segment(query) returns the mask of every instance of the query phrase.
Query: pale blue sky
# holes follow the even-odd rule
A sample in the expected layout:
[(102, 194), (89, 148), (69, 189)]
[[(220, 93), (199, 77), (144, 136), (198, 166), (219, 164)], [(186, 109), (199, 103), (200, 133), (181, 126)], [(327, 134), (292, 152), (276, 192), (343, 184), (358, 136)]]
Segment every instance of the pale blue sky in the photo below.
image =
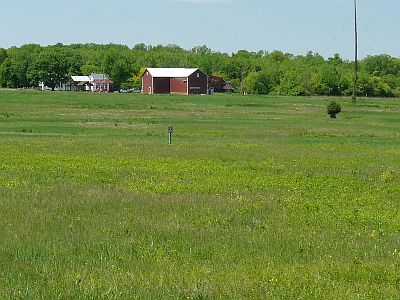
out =
[[(26, 43), (53, 44), (59, 42), (66, 44), (91, 42), (98, 43), (117, 43), (132, 46), (138, 43), (153, 44), (177, 44), (186, 49), (205, 44), (214, 50), (228, 53), (243, 49), (254, 51), (262, 50), (271, 51), (275, 49), (296, 54), (305, 54), (310, 50), (328, 57), (337, 52), (347, 59), (353, 58), (353, 0), (226, 0), (101, 0), (91, 1), (73, 0), (65, 1), (43, 0), (0, 0), (0, 47), (19, 46)], [(359, 12), (360, 56), (386, 53), (396, 57), (400, 57), (400, 0), (358, 0)]]

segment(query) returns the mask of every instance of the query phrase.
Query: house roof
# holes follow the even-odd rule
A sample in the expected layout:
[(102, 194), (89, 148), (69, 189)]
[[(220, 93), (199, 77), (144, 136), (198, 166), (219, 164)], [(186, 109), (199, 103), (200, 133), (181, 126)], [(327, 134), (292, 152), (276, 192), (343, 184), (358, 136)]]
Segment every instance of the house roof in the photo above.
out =
[(71, 76), (72, 80), (75, 82), (89, 82), (90, 80), (91, 79), (87, 76)]
[(108, 77), (106, 74), (92, 74), (89, 76), (71, 76), (71, 77), (74, 82), (85, 83), (89, 82), (92, 83), (108, 84), (112, 84), (113, 83)]
[(113, 81), (106, 79), (104, 80), (92, 80), (91, 83), (107, 84), (113, 84)]
[(109, 78), (107, 74), (92, 73), (89, 77), (92, 79), (90, 80), (108, 80)]
[(154, 77), (159, 77), (178, 78), (182, 78), (188, 77), (199, 69), (195, 68), (148, 68), (147, 70), (153, 78)]

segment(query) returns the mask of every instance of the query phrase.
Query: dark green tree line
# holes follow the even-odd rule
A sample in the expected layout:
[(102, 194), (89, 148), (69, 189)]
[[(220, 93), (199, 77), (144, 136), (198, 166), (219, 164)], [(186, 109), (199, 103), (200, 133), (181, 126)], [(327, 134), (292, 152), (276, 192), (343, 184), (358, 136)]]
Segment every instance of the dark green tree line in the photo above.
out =
[[(198, 67), (208, 74), (220, 76), (231, 81), (237, 92), (279, 95), (326, 95), (349, 96), (352, 92), (354, 62), (343, 60), (338, 53), (327, 59), (313, 52), (298, 56), (278, 51), (269, 53), (264, 51), (254, 52), (243, 50), (230, 54), (216, 52), (203, 45), (186, 50), (176, 45), (154, 46), (139, 44), (131, 48), (122, 45), (74, 44), (68, 46), (60, 44), (44, 47), (32, 44), (6, 49), (0, 48), (0, 86), (10, 88), (37, 87), (39, 82), (45, 82), (48, 86), (53, 87), (70, 76), (106, 72), (114, 82), (115, 88), (140, 86), (138, 78), (143, 67)], [(360, 67), (357, 93), (361, 96), (400, 96), (400, 59), (385, 55), (367, 56), (360, 63)]]

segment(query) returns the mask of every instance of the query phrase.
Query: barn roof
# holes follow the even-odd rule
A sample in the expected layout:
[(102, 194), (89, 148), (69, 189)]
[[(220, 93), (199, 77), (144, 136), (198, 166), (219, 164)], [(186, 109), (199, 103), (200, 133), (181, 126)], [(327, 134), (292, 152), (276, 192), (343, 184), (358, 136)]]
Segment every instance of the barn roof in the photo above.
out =
[(89, 82), (90, 80), (91, 79), (87, 76), (71, 76), (72, 80), (75, 82)]
[(195, 68), (148, 68), (147, 70), (153, 78), (154, 77), (162, 77), (177, 78), (188, 77), (199, 69)]

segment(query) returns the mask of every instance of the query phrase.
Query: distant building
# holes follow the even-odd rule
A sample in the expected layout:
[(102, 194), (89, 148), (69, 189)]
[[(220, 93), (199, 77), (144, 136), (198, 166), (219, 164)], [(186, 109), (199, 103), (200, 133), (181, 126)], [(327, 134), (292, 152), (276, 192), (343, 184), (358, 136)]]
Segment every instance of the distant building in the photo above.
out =
[(188, 95), (193, 94), (207, 94), (208, 88), (208, 76), (197, 68), (147, 68), (142, 77), (142, 94), (184, 94)]
[(70, 89), (72, 91), (90, 91), (90, 86), (89, 82), (90, 80), (89, 76), (71, 76), (71, 80)]
[(110, 92), (111, 90), (111, 86), (113, 83), (106, 74), (100, 74), (92, 73), (91, 75), (87, 76), (71, 76), (71, 86), (70, 90), (75, 91), (81, 91), (102, 92)]
[(233, 91), (232, 85), (231, 82), (227, 81), (225, 81), (222, 77), (216, 76), (209, 76), (208, 79), (208, 84), (209, 90), (213, 91), (211, 92), (222, 93), (232, 93)]

